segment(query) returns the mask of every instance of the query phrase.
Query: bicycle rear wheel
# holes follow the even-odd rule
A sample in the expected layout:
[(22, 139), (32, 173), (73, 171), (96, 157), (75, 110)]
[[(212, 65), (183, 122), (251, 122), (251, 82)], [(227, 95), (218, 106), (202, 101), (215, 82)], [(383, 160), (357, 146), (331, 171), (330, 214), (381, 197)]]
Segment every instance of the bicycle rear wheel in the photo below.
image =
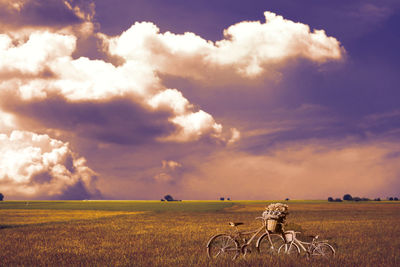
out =
[(219, 258), (227, 258), (234, 259), (238, 256), (240, 252), (239, 250), (237, 241), (232, 238), (231, 236), (225, 234), (221, 234), (213, 237), (209, 240), (207, 247), (207, 251), (208, 257), (212, 259)]
[(300, 252), (299, 246), (292, 242), (288, 243), (286, 243), (280, 246), (278, 250), (278, 254), (293, 256), (297, 256), (301, 253)]
[(334, 256), (335, 255), (335, 251), (333, 247), (327, 243), (319, 243), (315, 245), (315, 246), (311, 251), (310, 256), (314, 257), (325, 258), (330, 258)]
[(260, 237), (259, 241), (257, 242), (258, 246), (258, 251), (263, 254), (277, 254), (278, 250), (281, 245), (285, 243), (283, 238), (282, 235), (278, 234), (269, 234), (271, 241), (271, 243), (268, 238), (268, 234), (264, 234), (264, 235)]

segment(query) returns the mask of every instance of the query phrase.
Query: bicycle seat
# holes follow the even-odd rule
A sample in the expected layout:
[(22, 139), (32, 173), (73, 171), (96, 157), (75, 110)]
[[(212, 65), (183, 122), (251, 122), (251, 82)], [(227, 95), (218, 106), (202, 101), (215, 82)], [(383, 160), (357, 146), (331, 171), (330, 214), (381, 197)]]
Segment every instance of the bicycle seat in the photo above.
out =
[(229, 222), (229, 225), (233, 227), (245, 224), (241, 222)]

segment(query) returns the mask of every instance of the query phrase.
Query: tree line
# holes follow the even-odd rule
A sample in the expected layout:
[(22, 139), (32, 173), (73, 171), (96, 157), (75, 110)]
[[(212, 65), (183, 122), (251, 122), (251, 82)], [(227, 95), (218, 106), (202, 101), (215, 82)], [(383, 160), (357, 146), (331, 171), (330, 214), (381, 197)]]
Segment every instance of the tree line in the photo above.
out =
[[(346, 201), (357, 201), (355, 202), (362, 201), (381, 201), (381, 198), (370, 199), (365, 197), (353, 197), (349, 194), (345, 194), (343, 197), (343, 199), (339, 198), (328, 197), (328, 201), (331, 202), (342, 202), (343, 200)], [(387, 197), (386, 200), (393, 201), (397, 201), (399, 200), (398, 197)]]

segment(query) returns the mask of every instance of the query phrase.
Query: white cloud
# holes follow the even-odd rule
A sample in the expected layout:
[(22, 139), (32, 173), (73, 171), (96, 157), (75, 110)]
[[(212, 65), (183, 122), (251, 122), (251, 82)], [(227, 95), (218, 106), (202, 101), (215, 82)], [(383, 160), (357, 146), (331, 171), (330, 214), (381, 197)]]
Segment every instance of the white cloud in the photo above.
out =
[(179, 114), (180, 115), (186, 113), (186, 111), (192, 107), (187, 99), (183, 97), (182, 93), (175, 89), (167, 89), (156, 94), (150, 99), (148, 100), (148, 104), (152, 107), (156, 109), (163, 108), (163, 107), (174, 111), (175, 114)]
[(224, 31), (224, 39), (214, 43), (189, 32), (183, 34), (161, 33), (156, 25), (148, 22), (136, 23), (129, 29), (119, 36), (113, 38), (103, 37), (108, 43), (109, 53), (123, 58), (128, 61), (137, 61), (152, 65), (156, 71), (173, 75), (198, 79), (226, 79), (225, 82), (232, 81), (231, 77), (237, 75), (247, 78), (253, 78), (262, 75), (268, 75), (272, 74), (291, 59), (304, 58), (318, 63), (322, 63), (331, 60), (338, 60), (342, 58), (344, 50), (335, 38), (327, 36), (323, 30), (315, 30), (311, 32), (308, 25), (287, 20), (271, 12), (265, 12), (266, 22), (262, 23), (255, 21), (251, 22), (247, 21), (233, 25)]
[[(35, 32), (31, 34), (26, 42), (22, 41), (25, 36), (18, 36), (16, 39), (6, 34), (0, 34), (0, 73), (14, 72), (17, 71), (23, 74), (37, 75), (44, 71), (51, 64), (55, 61), (60, 60), (65, 57), (69, 57), (75, 49), (76, 37), (69, 35), (64, 35), (52, 33), (44, 31), (45, 32)], [(14, 45), (13, 42), (18, 42), (18, 45)]]
[[(211, 115), (201, 110), (196, 111), (186, 98), (177, 89), (165, 89), (161, 84), (151, 65), (133, 61), (129, 61), (119, 67), (101, 60), (91, 60), (84, 57), (73, 59), (71, 55), (75, 46), (76, 39), (72, 36), (45, 32), (36, 32), (31, 35), (27, 41), (18, 39), (14, 40), (9, 36), (2, 34), (3, 40), (0, 44), (0, 59), (4, 59), (0, 65), (0, 72), (8, 74), (7, 79), (0, 83), (0, 89), (11, 94), (16, 94), (22, 99), (28, 101), (35, 99), (45, 99), (52, 95), (61, 95), (71, 102), (90, 101), (96, 101), (101, 105), (103, 101), (109, 100), (115, 97), (127, 97), (136, 103), (140, 103), (145, 109), (166, 110), (172, 114), (168, 121), (178, 127), (176, 136), (161, 137), (160, 140), (167, 141), (184, 142), (197, 140), (202, 135), (210, 134), (220, 140), (221, 126), (215, 122)], [(24, 58), (31, 54), (37, 55), (24, 64)], [(42, 74), (45, 70), (51, 73), (50, 77)], [(13, 41), (22, 42), (14, 47)]]
[[(290, 59), (304, 58), (317, 62), (340, 59), (344, 52), (336, 38), (326, 36), (323, 30), (311, 32), (307, 25), (292, 22), (270, 12), (265, 12), (266, 22), (242, 22), (232, 26), (224, 31), (225, 39), (214, 43), (206, 40), (192, 33), (176, 34), (168, 32), (161, 34), (155, 25), (147, 22), (137, 23), (119, 36), (112, 38), (99, 34), (108, 45), (108, 53), (113, 56), (119, 56), (125, 60), (122, 64), (117, 66), (103, 60), (94, 60), (84, 57), (73, 59), (72, 54), (76, 48), (77, 37), (72, 34), (53, 33), (46, 31), (26, 32), (0, 35), (0, 73), (3, 79), (0, 83), (0, 92), (5, 97), (11, 95), (25, 101), (45, 100), (54, 95), (62, 96), (69, 102), (91, 101), (100, 105), (116, 97), (126, 98), (148, 110), (160, 110), (170, 112), (167, 123), (174, 125), (178, 129), (171, 135), (158, 137), (159, 141), (185, 142), (197, 140), (206, 135), (230, 143), (239, 140), (240, 135), (237, 130), (231, 132), (232, 136), (228, 138), (223, 136), (222, 125), (216, 122), (212, 115), (197, 108), (176, 89), (168, 89), (162, 83), (159, 73), (170, 74), (198, 79), (206, 79), (228, 81), (234, 81), (233, 75), (246, 79), (274, 73)], [(63, 3), (78, 15), (89, 21), (93, 18), (91, 11), (94, 7), (90, 4), (85, 12), (68, 2)]]
[(155, 181), (163, 183), (171, 183), (175, 182), (174, 180), (181, 175), (178, 170), (182, 168), (182, 164), (172, 160), (162, 160), (162, 167), (161, 172), (154, 176)]
[(3, 112), (1, 109), (0, 112), (0, 133), (2, 133), (10, 131), (13, 129), (15, 129), (16, 125), (15, 116), (9, 113)]
[(169, 121), (177, 126), (177, 131), (170, 136), (158, 138), (161, 141), (167, 141), (182, 142), (198, 140), (202, 135), (210, 135), (218, 139), (223, 140), (222, 133), (222, 125), (215, 122), (214, 118), (209, 114), (201, 110), (195, 112), (193, 107), (185, 97), (176, 89), (168, 89), (158, 93), (148, 100), (148, 104), (155, 109), (166, 108), (173, 111), (174, 116), (170, 117)]
[(189, 113), (171, 118), (170, 121), (180, 127), (178, 129), (174, 134), (164, 138), (162, 138), (159, 140), (168, 141), (184, 142), (188, 140), (198, 140), (202, 135), (208, 134), (216, 138), (221, 138), (222, 130), (222, 125), (215, 122), (215, 121), (211, 115), (201, 110), (200, 111), (194, 112)]
[(175, 170), (176, 169), (181, 167), (183, 166), (179, 163), (175, 161), (171, 160), (162, 160), (162, 168), (165, 169)]
[(53, 139), (46, 135), (39, 135), (34, 133), (23, 131), (13, 131), (9, 136), (5, 134), (0, 134), (0, 185), (4, 194), (13, 198), (48, 198), (69, 197), (64, 195), (69, 188), (76, 186), (80, 183), (87, 192), (80, 197), (86, 198), (92, 194), (96, 194), (97, 191), (94, 185), (95, 179), (95, 173), (87, 166), (84, 158), (78, 158), (70, 149), (68, 143)]
[(231, 138), (229, 139), (227, 143), (228, 145), (231, 144), (236, 143), (239, 139), (240, 141), (241, 135), (240, 131), (235, 128), (231, 128)]

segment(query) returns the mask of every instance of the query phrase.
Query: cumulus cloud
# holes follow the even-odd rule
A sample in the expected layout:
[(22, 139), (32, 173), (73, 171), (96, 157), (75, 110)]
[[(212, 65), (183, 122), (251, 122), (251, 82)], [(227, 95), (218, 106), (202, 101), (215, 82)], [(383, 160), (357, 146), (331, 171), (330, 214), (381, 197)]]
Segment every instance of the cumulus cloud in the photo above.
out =
[(246, 78), (273, 75), (290, 60), (299, 59), (306, 59), (314, 62), (321, 63), (331, 60), (338, 60), (343, 57), (344, 49), (340, 45), (339, 41), (332, 37), (327, 36), (323, 29), (311, 31), (308, 25), (287, 20), (271, 12), (265, 12), (266, 23), (262, 23), (258, 21), (244, 21), (231, 26), (223, 32), (225, 39), (215, 42), (208, 41), (193, 33), (175, 34), (170, 32), (160, 33), (158, 26), (148, 22), (136, 23), (129, 29), (119, 36), (112, 38), (102, 35), (108, 44), (108, 51), (113, 55), (118, 56), (127, 61), (137, 61), (152, 65), (156, 71), (166, 74), (197, 79), (229, 82), (236, 75)]
[(3, 133), (11, 131), (16, 128), (16, 118), (12, 114), (4, 112), (1, 109), (0, 112), (0, 133)]
[(163, 160), (162, 163), (162, 168), (165, 169), (169, 169), (174, 170), (181, 167), (183, 166), (179, 163), (175, 161), (171, 160)]
[(174, 184), (177, 180), (182, 174), (181, 169), (182, 171), (182, 164), (172, 160), (162, 160), (162, 166), (161, 170), (158, 174), (154, 176), (154, 180), (157, 182), (166, 183), (170, 183)]
[[(216, 122), (212, 116), (204, 111), (198, 110), (176, 89), (169, 89), (164, 87), (150, 65), (132, 61), (127, 62), (119, 67), (102, 60), (93, 60), (83, 57), (74, 60), (71, 56), (76, 46), (76, 37), (69, 35), (39, 31), (31, 34), (27, 40), (21, 39), (4, 34), (0, 36), (0, 72), (4, 78), (0, 85), (0, 91), (5, 98), (13, 98), (27, 103), (37, 101), (44, 103), (55, 96), (61, 97), (67, 100), (64, 104), (81, 103), (88, 100), (103, 107), (105, 102), (113, 101), (117, 98), (129, 98), (133, 105), (149, 111), (163, 111), (170, 114), (166, 123), (173, 125), (176, 129), (172, 134), (168, 132), (158, 138), (158, 140), (165, 141), (184, 142), (198, 140), (201, 136), (210, 135), (222, 141), (222, 126)], [(21, 107), (25, 103), (19, 103)]]
[(0, 33), (5, 32), (13, 36), (18, 36), (24, 39), (28, 39), (30, 34), (40, 31), (46, 31), (62, 33), (72, 35), (77, 39), (77, 45), (72, 56), (77, 57), (84, 55), (93, 58), (102, 58), (102, 54), (97, 48), (98, 38), (94, 33), (98, 30), (99, 26), (95, 19), (95, 4), (93, 0), (20, 0), (15, 1), (7, 0), (0, 0)]
[[(38, 75), (45, 71), (49, 64), (66, 57), (72, 53), (75, 49), (76, 38), (74, 36), (70, 36), (58, 34), (54, 34), (49, 32), (33, 32), (27, 41), (23, 42), (22, 38), (13, 38), (6, 34), (0, 34), (0, 72), (3, 76), (10, 74), (9, 78), (14, 78), (13, 73), (17, 72), (23, 75)], [(17, 41), (19, 45), (12, 44)], [(28, 93), (32, 96), (32, 91)]]
[[(239, 140), (240, 134), (237, 129), (230, 131), (232, 136), (228, 137), (221, 124), (216, 122), (212, 115), (190, 103), (178, 89), (165, 88), (159, 73), (203, 79), (207, 79), (211, 76), (218, 80), (233, 80), (228, 78), (237, 76), (247, 79), (274, 73), (289, 60), (303, 58), (319, 63), (327, 61), (340, 59), (344, 52), (336, 38), (328, 37), (322, 30), (310, 31), (309, 26), (299, 23), (295, 23), (273, 13), (265, 12), (266, 22), (242, 22), (225, 29), (225, 39), (214, 43), (192, 33), (176, 34), (168, 32), (159, 34), (159, 30), (152, 22), (137, 23), (119, 36), (111, 37), (99, 34), (107, 46), (107, 53), (122, 58), (121, 64), (116, 65), (104, 60), (95, 60), (84, 57), (74, 58), (73, 54), (76, 50), (78, 37), (71, 33), (40, 31), (6, 34), (0, 35), (0, 75), (4, 78), (0, 84), (0, 93), (4, 96), (12, 96), (25, 102), (44, 101), (55, 96), (66, 99), (65, 103), (96, 102), (99, 106), (116, 98), (130, 99), (135, 106), (139, 106), (144, 110), (162, 111), (169, 114), (166, 123), (176, 128), (159, 136), (157, 140), (167, 142), (182, 142), (195, 141), (207, 136), (228, 143), (232, 143)], [(64, 1), (63, 5), (83, 21), (92, 21), (94, 13), (94, 5), (76, 1)]]
[(96, 178), (96, 174), (87, 166), (84, 158), (76, 156), (71, 150), (68, 143), (53, 139), (46, 135), (40, 135), (25, 131), (13, 131), (10, 135), (0, 134), (0, 185), (3, 193), (12, 198), (49, 199), (80, 199), (101, 196), (95, 186)]
[(241, 136), (240, 130), (239, 132), (236, 128), (231, 128), (231, 137), (228, 141), (228, 145), (235, 143), (239, 140), (240, 140)]

